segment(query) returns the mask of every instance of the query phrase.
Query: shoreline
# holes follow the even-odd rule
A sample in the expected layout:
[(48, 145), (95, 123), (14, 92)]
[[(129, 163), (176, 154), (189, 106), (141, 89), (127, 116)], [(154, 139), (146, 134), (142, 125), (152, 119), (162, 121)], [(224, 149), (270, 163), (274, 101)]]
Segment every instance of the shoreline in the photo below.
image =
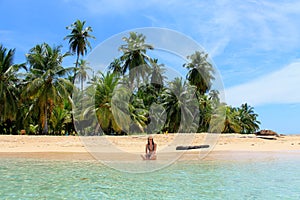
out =
[[(154, 139), (158, 146), (157, 154), (159, 159), (170, 159), (173, 157), (178, 157), (177, 161), (208, 160), (217, 160), (262, 159), (270, 159), (280, 157), (292, 157), (300, 160), (300, 135), (288, 135), (279, 137), (274, 140), (258, 138), (254, 135), (228, 134), (218, 134), (213, 136), (206, 134), (193, 134), (193, 137), (189, 134), (178, 135), (174, 134), (166, 135), (154, 135)], [(101, 159), (111, 158), (115, 160), (122, 160), (128, 155), (128, 160), (134, 161), (136, 156), (139, 159), (140, 154), (143, 154), (146, 141), (147, 135), (122, 136), (78, 137), (80, 136), (39, 136), (17, 135), (0, 135), (0, 158), (17, 158), (55, 160), (95, 160), (95, 154), (89, 152), (97, 152), (101, 154)], [(192, 145), (207, 144), (211, 144), (208, 149), (197, 149), (181, 151), (174, 149), (178, 145)]]
[[(300, 151), (293, 151), (295, 152), (287, 151), (263, 151), (259, 152), (243, 151), (211, 151), (208, 155), (204, 156), (199, 156), (199, 152), (186, 152), (182, 154), (179, 158), (174, 160), (174, 162), (191, 161), (226, 161), (260, 161), (282, 159), (295, 159), (300, 160)], [(38, 160), (61, 161), (96, 161), (103, 162), (100, 160), (96, 159), (93, 155), (88, 152), (30, 152), (0, 152), (0, 159), (31, 159)], [(162, 155), (158, 154), (158, 162), (160, 159)], [(167, 156), (172, 157), (172, 152)], [(139, 154), (135, 156), (139, 159)], [(122, 159), (118, 160), (118, 161), (122, 162)], [(117, 157), (121, 157), (121, 154)], [(132, 159), (131, 161), (136, 161)]]

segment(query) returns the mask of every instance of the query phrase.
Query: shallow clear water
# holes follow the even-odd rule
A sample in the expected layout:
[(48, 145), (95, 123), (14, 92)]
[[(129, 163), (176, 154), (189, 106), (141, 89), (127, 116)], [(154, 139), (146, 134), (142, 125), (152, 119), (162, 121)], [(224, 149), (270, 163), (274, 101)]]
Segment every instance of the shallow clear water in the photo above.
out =
[(254, 161), (202, 161), (190, 163), (180, 162), (158, 171), (150, 173), (138, 174), (123, 173), (104, 166), (97, 162), (87, 161), (50, 161), (18, 159), (0, 159), (0, 199), (95, 199), (210, 199), (300, 199), (300, 159), (277, 159)]

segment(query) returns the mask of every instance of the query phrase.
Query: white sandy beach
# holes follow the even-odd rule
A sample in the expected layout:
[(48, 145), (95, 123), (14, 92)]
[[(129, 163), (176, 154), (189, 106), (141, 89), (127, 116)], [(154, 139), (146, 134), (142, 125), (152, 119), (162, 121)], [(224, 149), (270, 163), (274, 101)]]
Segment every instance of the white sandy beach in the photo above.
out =
[[(184, 154), (179, 159), (188, 160), (194, 160), (199, 159), (199, 152), (207, 159), (220, 159), (248, 157), (254, 157), (276, 155), (294, 156), (300, 159), (300, 135), (291, 135), (278, 137), (274, 140), (258, 138), (254, 135), (226, 134), (209, 135), (205, 134), (177, 134), (169, 134), (165, 135), (154, 135), (154, 140), (158, 145), (157, 153), (159, 158), (163, 160), (164, 156), (159, 155), (167, 155)], [(105, 152), (108, 155), (125, 152), (137, 154), (143, 154), (145, 147), (147, 135), (127, 136), (111, 136), (89, 137), (67, 136), (44, 136), (0, 135), (0, 157), (9, 157), (54, 159), (63, 160), (90, 160), (94, 159), (93, 151)], [(211, 146), (207, 149), (198, 149), (182, 151), (176, 150), (176, 146), (181, 145), (203, 145), (205, 143)], [(113, 159), (119, 159), (117, 157)], [(90, 143), (92, 140), (93, 144)]]

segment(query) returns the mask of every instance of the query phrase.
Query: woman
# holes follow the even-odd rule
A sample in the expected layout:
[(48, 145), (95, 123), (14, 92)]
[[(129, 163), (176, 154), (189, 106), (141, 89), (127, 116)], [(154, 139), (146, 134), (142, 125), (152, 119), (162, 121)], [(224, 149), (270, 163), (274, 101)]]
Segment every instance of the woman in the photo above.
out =
[(156, 160), (156, 151), (157, 145), (158, 144), (154, 143), (153, 137), (151, 136), (149, 136), (148, 139), (148, 143), (146, 144), (145, 153), (146, 151), (145, 159), (148, 160)]

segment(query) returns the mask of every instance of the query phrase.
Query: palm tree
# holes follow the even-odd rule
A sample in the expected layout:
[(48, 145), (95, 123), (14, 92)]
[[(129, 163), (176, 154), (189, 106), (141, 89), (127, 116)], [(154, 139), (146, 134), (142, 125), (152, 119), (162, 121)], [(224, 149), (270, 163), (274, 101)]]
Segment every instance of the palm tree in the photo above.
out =
[(196, 132), (198, 127), (199, 119), (197, 116), (199, 116), (198, 109), (198, 102), (195, 96), (195, 92), (194, 88), (190, 86), (185, 82), (183, 82), (181, 78), (176, 77), (174, 80), (169, 83), (169, 86), (162, 95), (163, 100), (163, 104), (166, 110), (167, 116), (166, 129), (170, 132)]
[(151, 83), (156, 89), (156, 90), (160, 91), (164, 86), (164, 80), (167, 78), (162, 74), (165, 72), (164, 65), (162, 64), (158, 64), (158, 59), (151, 59), (150, 61), (152, 68), (151, 79)]
[(150, 109), (150, 106), (154, 103), (158, 103), (158, 99), (160, 95), (160, 94), (155, 87), (151, 84), (148, 84), (140, 86), (135, 94), (135, 97), (142, 100), (143, 103), (146, 109)]
[(222, 132), (225, 133), (239, 133), (241, 132), (241, 128), (239, 120), (239, 114), (237, 108), (235, 108), (230, 106), (226, 106), (224, 107), (225, 109), (226, 115), (224, 124), (224, 128)]
[(213, 104), (214, 108), (215, 108), (220, 105), (220, 101), (219, 92), (218, 90), (211, 90), (209, 93), (209, 100), (211, 100)]
[(209, 130), (209, 126), (211, 121), (211, 119), (213, 112), (213, 107), (212, 102), (208, 97), (207, 95), (198, 95), (199, 105), (199, 119), (200, 117), (199, 123), (198, 132), (206, 132)]
[(81, 88), (80, 86), (82, 92), (83, 90), (83, 84), (85, 80), (89, 78), (89, 76), (87, 72), (87, 70), (91, 70), (93, 69), (88, 66), (90, 64), (85, 60), (81, 59), (78, 64), (79, 66), (75, 75), (78, 81), (79, 79), (81, 86)]
[(212, 114), (212, 121), (210, 129), (210, 132), (234, 133), (245, 133), (247, 134), (256, 132), (259, 128), (259, 126), (260, 122), (256, 119), (258, 115), (254, 113), (253, 109), (254, 108), (246, 104), (242, 104), (240, 108), (232, 107), (225, 104), (220, 104), (216, 110), (216, 112)]
[(130, 32), (130, 36), (128, 38), (123, 36), (123, 40), (127, 43), (125, 44), (120, 46), (119, 51), (120, 49), (123, 53), (123, 54), (120, 58), (121, 61), (123, 65), (122, 66), (122, 73), (123, 75), (127, 73), (127, 71), (129, 71), (129, 75), (130, 81), (134, 81), (134, 78), (138, 83), (140, 78), (144, 80), (149, 72), (150, 68), (149, 64), (148, 63), (150, 59), (146, 54), (147, 49), (153, 50), (153, 46), (148, 44), (145, 44), (145, 39), (146, 37), (142, 34), (138, 34), (134, 32)]
[(129, 129), (129, 133), (143, 133), (145, 132), (145, 128), (147, 124), (148, 120), (148, 111), (145, 106), (142, 99), (141, 99), (134, 95), (135, 96), (132, 96), (130, 101), (128, 105), (129, 109), (128, 108), (130, 115), (131, 121)]
[(224, 103), (220, 103), (220, 105), (214, 109), (211, 115), (211, 118), (210, 122), (208, 132), (213, 133), (220, 133), (224, 132), (225, 126), (226, 117), (227, 109), (227, 105)]
[(122, 64), (120, 60), (120, 59), (115, 58), (110, 64), (109, 67), (109, 71), (118, 75), (121, 75), (122, 73), (122, 69), (121, 64)]
[(211, 63), (208, 60), (208, 55), (203, 52), (196, 51), (195, 53), (187, 57), (190, 61), (190, 62), (183, 65), (185, 67), (190, 70), (189, 71), (187, 75), (187, 79), (189, 80), (190, 84), (196, 86), (197, 90), (201, 96), (202, 95), (205, 94), (211, 87), (212, 83), (212, 79), (213, 81), (215, 79), (213, 75), (214, 74), (214, 70)]
[[(112, 100), (114, 93), (115, 90), (118, 85), (119, 79), (117, 75), (116, 74), (107, 72), (106, 74), (100, 74), (100, 78), (95, 83), (96, 90), (95, 97), (95, 106), (97, 118), (100, 125), (100, 126), (104, 132), (104, 133), (109, 134), (115, 133), (120, 134), (122, 131), (121, 127), (118, 124), (119, 120), (116, 121), (115, 116), (116, 118), (118, 114), (114, 115), (112, 108), (112, 104), (113, 100)], [(125, 101), (121, 101), (122, 104)], [(119, 118), (121, 119), (123, 117), (122, 116)], [(119, 113), (120, 115), (123, 113)]]
[(19, 80), (17, 76), (18, 69), (19, 70), (22, 66), (22, 68), (26, 69), (24, 64), (19, 65), (15, 64), (13, 64), (13, 58), (15, 53), (15, 49), (11, 49), (9, 50), (2, 46), (4, 45), (0, 45), (0, 106), (0, 122), (2, 122), (8, 120), (14, 120), (16, 117), (17, 110), (17, 105), (19, 97), (19, 93), (18, 89), (19, 85)]
[(215, 111), (212, 115), (211, 120), (209, 132), (216, 133), (239, 133), (241, 129), (240, 128), (239, 119), (237, 109), (227, 105), (224, 103), (222, 103)]
[(72, 70), (72, 68), (63, 68), (62, 63), (64, 58), (69, 55), (69, 53), (61, 54), (61, 46), (54, 46), (52, 49), (48, 44), (44, 43), (32, 48), (26, 56), (28, 62), (30, 66), (30, 72), (28, 75), (26, 88), (23, 93), (24, 96), (28, 97), (32, 102), (29, 112), (34, 110), (39, 112), (39, 118), (43, 129), (42, 133), (47, 135), (48, 131), (48, 119), (51, 115), (50, 109), (51, 110), (53, 105), (60, 105), (64, 99), (68, 99), (70, 92), (67, 88), (72, 88), (72, 83), (65, 78), (66, 74)]
[(67, 132), (66, 127), (67, 125), (72, 122), (71, 117), (72, 116), (70, 111), (66, 109), (65, 109), (63, 105), (58, 105), (60, 106), (55, 106), (53, 110), (52, 109), (52, 114), (50, 119), (50, 123), (52, 127), (54, 134), (62, 134), (63, 129), (65, 129)]
[(76, 54), (77, 58), (76, 57), (75, 70), (79, 69), (78, 68), (80, 55), (83, 56), (87, 53), (88, 47), (91, 49), (92, 48), (89, 41), (90, 38), (95, 39), (95, 37), (89, 34), (92, 32), (92, 28), (89, 26), (85, 28), (84, 28), (86, 21), (84, 21), (76, 20), (74, 23), (67, 27), (65, 28), (72, 31), (71, 32), (71, 33), (64, 38), (65, 40), (68, 39), (70, 47), (69, 47), (71, 52)]
[(238, 108), (240, 124), (241, 128), (241, 133), (252, 133), (256, 132), (259, 128), (259, 126), (260, 122), (257, 119), (258, 114), (254, 113), (254, 108), (245, 103), (246, 104), (242, 104), (240, 108)]

